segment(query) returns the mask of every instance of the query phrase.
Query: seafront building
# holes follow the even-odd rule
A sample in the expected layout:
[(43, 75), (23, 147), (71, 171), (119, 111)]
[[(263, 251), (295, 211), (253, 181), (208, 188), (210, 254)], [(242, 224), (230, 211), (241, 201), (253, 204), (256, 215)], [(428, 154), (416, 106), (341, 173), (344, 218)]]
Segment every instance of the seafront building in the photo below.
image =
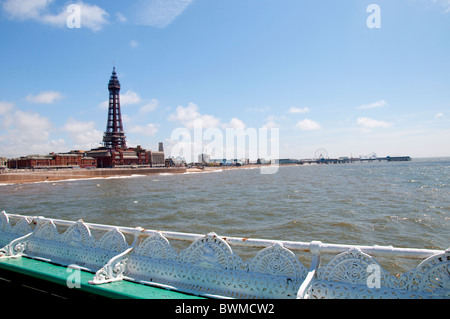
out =
[(7, 158), (5, 157), (0, 157), (0, 170), (5, 169), (7, 166)]
[(200, 154), (198, 157), (198, 162), (204, 164), (209, 164), (210, 162), (210, 156), (206, 154)]
[(97, 163), (95, 159), (91, 157), (87, 156), (82, 152), (76, 151), (72, 151), (68, 153), (58, 153), (60, 154), (51, 153), (47, 155), (34, 155), (24, 156), (19, 158), (9, 159), (7, 164), (8, 168), (13, 169), (50, 169), (73, 168), (89, 168), (96, 167)]
[(114, 66), (111, 77), (108, 84), (109, 96), (109, 102), (107, 124), (102, 141), (103, 146), (87, 151), (71, 151), (68, 153), (51, 153), (47, 155), (31, 155), (7, 160), (6, 166), (9, 168), (21, 169), (52, 168), (56, 169), (67, 168), (106, 168), (135, 166), (156, 167), (162, 167), (166, 166), (166, 162), (162, 143), (159, 143), (159, 147), (158, 151), (153, 151), (144, 149), (139, 145), (136, 147), (127, 147), (125, 133), (122, 122), (120, 103), (120, 83)]

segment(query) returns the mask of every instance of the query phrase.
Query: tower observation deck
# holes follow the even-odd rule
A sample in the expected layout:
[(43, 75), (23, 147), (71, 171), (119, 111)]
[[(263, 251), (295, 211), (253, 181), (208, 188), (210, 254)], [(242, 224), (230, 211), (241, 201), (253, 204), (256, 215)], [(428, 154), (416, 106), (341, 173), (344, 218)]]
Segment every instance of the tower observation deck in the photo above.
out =
[(109, 92), (109, 104), (107, 125), (106, 130), (103, 137), (103, 143), (106, 148), (115, 149), (126, 149), (126, 138), (122, 123), (120, 104), (120, 84), (114, 67), (108, 86)]

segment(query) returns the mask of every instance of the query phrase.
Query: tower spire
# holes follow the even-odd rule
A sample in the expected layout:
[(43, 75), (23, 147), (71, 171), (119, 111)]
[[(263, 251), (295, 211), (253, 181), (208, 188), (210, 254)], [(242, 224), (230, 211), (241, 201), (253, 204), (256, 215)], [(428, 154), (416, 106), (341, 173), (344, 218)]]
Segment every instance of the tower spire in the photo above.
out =
[(116, 71), (114, 65), (112, 74), (108, 85), (109, 93), (109, 100), (108, 117), (106, 130), (104, 133), (103, 142), (105, 147), (113, 149), (119, 148), (126, 149), (126, 139), (125, 134), (122, 123), (120, 105), (120, 83), (117, 76)]

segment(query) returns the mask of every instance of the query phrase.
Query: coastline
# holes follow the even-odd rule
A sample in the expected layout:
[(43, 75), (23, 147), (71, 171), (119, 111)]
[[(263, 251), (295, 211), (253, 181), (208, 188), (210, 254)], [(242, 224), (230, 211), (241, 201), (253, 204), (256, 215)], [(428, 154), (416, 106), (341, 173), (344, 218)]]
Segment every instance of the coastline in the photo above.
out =
[(241, 166), (206, 166), (203, 168), (186, 168), (186, 172), (197, 173), (208, 172), (222, 170), (244, 169), (251, 169), (260, 168), (264, 166), (262, 165), (243, 165)]
[[(62, 169), (56, 170), (52, 169), (30, 170), (17, 170), (4, 173), (0, 173), (0, 185), (13, 184), (22, 184), (40, 182), (53, 182), (74, 179), (81, 179), (102, 178), (126, 176), (141, 175), (165, 174), (205, 173), (217, 171), (240, 169), (260, 169), (264, 167), (270, 167), (270, 165), (243, 165), (241, 166), (207, 166), (203, 168), (194, 167), (190, 168), (180, 167), (139, 168), (105, 168), (83, 169)], [(296, 164), (283, 164), (279, 166), (294, 165)]]
[(187, 172), (186, 168), (170, 168), (163, 167), (159, 168), (107, 168), (85, 169), (69, 169), (53, 170), (31, 171), (17, 171), (0, 174), (0, 184), (19, 184), (50, 181), (59, 181), (71, 179), (82, 179), (97, 178), (101, 177), (104, 178), (118, 176), (147, 175), (166, 173), (180, 174)]

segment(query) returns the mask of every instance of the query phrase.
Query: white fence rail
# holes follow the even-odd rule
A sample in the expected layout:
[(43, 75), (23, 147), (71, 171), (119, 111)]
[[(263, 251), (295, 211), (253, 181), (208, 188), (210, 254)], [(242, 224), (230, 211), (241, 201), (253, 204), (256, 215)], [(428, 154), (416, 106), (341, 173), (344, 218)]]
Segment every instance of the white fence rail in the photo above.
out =
[[(305, 242), (270, 240), (219, 236), (213, 232), (206, 235), (114, 226), (47, 218), (36, 216), (24, 216), (0, 212), (0, 254), (0, 258), (34, 258), (66, 266), (75, 264), (95, 274), (90, 284), (106, 284), (113, 281), (128, 280), (194, 294), (218, 298), (450, 298), (450, 250), (436, 250), (374, 246), (327, 244), (319, 241)], [(418, 259), (418, 265), (404, 273), (392, 274), (385, 270), (375, 258), (394, 260), (401, 258)], [(239, 247), (257, 249), (257, 253), (248, 260), (244, 260), (234, 251)], [(173, 241), (186, 241), (189, 247), (176, 251)], [(303, 265), (298, 255), (311, 261), (308, 268)], [(323, 255), (331, 255), (331, 259), (322, 265)], [(92, 233), (100, 233), (97, 239)]]

